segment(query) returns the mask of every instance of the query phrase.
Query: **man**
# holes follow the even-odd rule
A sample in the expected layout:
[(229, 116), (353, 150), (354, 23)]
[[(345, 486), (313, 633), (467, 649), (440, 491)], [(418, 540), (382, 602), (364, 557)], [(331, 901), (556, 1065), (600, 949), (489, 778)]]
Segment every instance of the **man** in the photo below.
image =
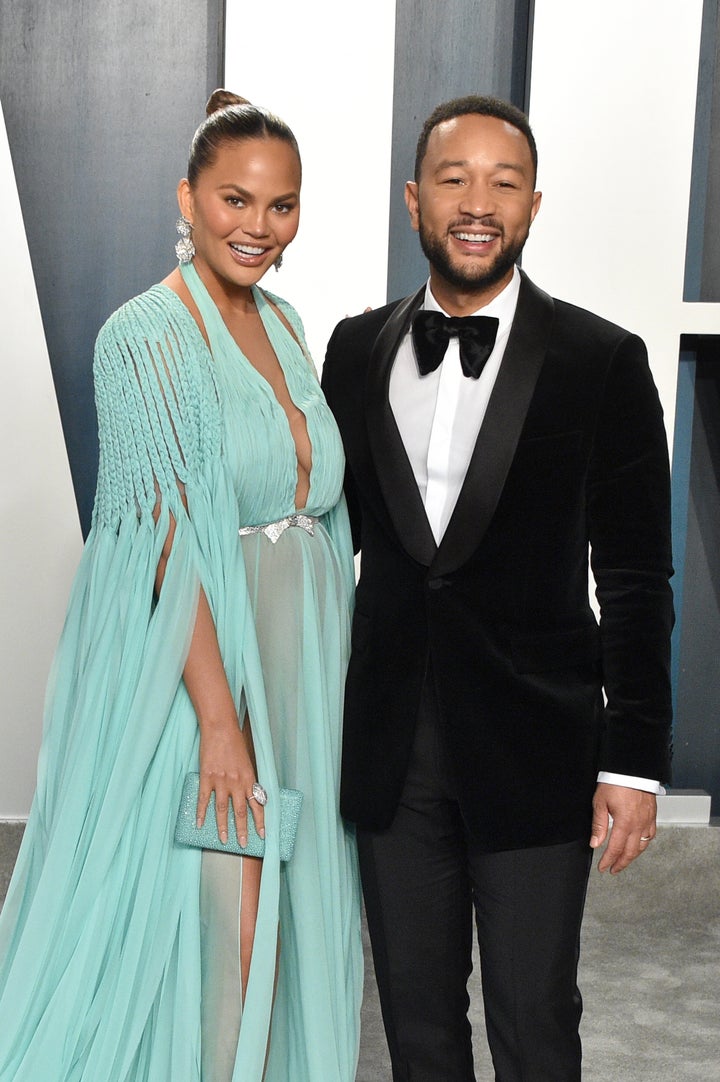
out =
[[(647, 847), (655, 834), (656, 794), (669, 769), (669, 636), (672, 618), (667, 447), (658, 400), (641, 340), (615, 325), (543, 293), (515, 266), (540, 203), (535, 143), (525, 115), (497, 99), (470, 97), (443, 104), (428, 118), (418, 144), (415, 179), (405, 187), (409, 215), (430, 265), (430, 281), (412, 297), (340, 323), (330, 341), (322, 382), (342, 432), (347, 458), (347, 494), (356, 542), (362, 553), (346, 699), (341, 806), (357, 827), (365, 901), (395, 1082), (471, 1082), (474, 1078), (467, 1008), (474, 905), (479, 942), (488, 1038), (499, 1082), (570, 1082), (580, 1078), (580, 998), (576, 983), (579, 930), (592, 851), (611, 837), (598, 868), (618, 873)], [(599, 629), (588, 603), (587, 558), (590, 547), (601, 612)], [(480, 312), (476, 323), (456, 320)]]

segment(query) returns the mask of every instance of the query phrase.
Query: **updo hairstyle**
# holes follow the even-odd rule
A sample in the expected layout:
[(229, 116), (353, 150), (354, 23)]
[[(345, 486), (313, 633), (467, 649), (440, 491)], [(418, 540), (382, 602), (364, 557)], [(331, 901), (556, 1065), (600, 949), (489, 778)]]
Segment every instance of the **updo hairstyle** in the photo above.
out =
[(294, 151), (301, 166), (299, 149), (294, 134), (286, 123), (263, 107), (253, 105), (245, 99), (223, 89), (216, 89), (206, 104), (207, 119), (198, 127), (191, 144), (187, 172), (187, 178), (192, 188), (203, 170), (213, 165), (220, 147), (225, 142), (257, 138), (275, 138), (287, 143)]

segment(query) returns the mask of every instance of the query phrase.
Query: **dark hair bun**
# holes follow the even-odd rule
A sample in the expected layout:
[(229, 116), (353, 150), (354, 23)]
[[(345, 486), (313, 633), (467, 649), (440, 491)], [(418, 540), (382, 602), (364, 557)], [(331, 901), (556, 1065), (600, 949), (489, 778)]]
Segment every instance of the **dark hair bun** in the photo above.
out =
[(206, 109), (208, 115), (198, 127), (191, 142), (187, 173), (187, 179), (191, 187), (195, 186), (201, 172), (215, 163), (219, 148), (226, 142), (254, 139), (275, 138), (287, 143), (297, 156), (299, 165), (300, 157), (296, 141), (290, 127), (263, 107), (253, 105), (245, 99), (224, 89), (216, 89), (208, 101)]
[(225, 89), (219, 88), (212, 93), (206, 105), (206, 116), (210, 117), (216, 112), (228, 107), (238, 105), (251, 104), (248, 100), (233, 93)]

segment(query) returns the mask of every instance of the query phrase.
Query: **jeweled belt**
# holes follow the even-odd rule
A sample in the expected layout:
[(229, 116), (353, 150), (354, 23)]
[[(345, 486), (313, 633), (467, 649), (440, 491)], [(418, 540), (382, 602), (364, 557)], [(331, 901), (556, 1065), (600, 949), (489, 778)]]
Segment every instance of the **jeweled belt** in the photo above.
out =
[(310, 536), (314, 536), (314, 527), (318, 517), (304, 514), (292, 514), (272, 523), (261, 525), (243, 527), (239, 529), (239, 535), (243, 536), (260, 533), (264, 533), (274, 545), (288, 527), (298, 527), (306, 531)]

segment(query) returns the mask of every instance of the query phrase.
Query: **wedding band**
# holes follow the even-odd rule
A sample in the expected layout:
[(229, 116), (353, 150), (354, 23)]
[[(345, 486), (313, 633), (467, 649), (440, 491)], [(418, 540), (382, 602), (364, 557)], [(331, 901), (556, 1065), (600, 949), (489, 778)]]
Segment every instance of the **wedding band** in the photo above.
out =
[(255, 799), (260, 806), (266, 806), (268, 798), (266, 790), (257, 782), (255, 782), (252, 787), (252, 791), (250, 799)]
[(651, 836), (641, 836), (640, 839), (641, 842), (649, 842), (651, 839), (652, 841)]

